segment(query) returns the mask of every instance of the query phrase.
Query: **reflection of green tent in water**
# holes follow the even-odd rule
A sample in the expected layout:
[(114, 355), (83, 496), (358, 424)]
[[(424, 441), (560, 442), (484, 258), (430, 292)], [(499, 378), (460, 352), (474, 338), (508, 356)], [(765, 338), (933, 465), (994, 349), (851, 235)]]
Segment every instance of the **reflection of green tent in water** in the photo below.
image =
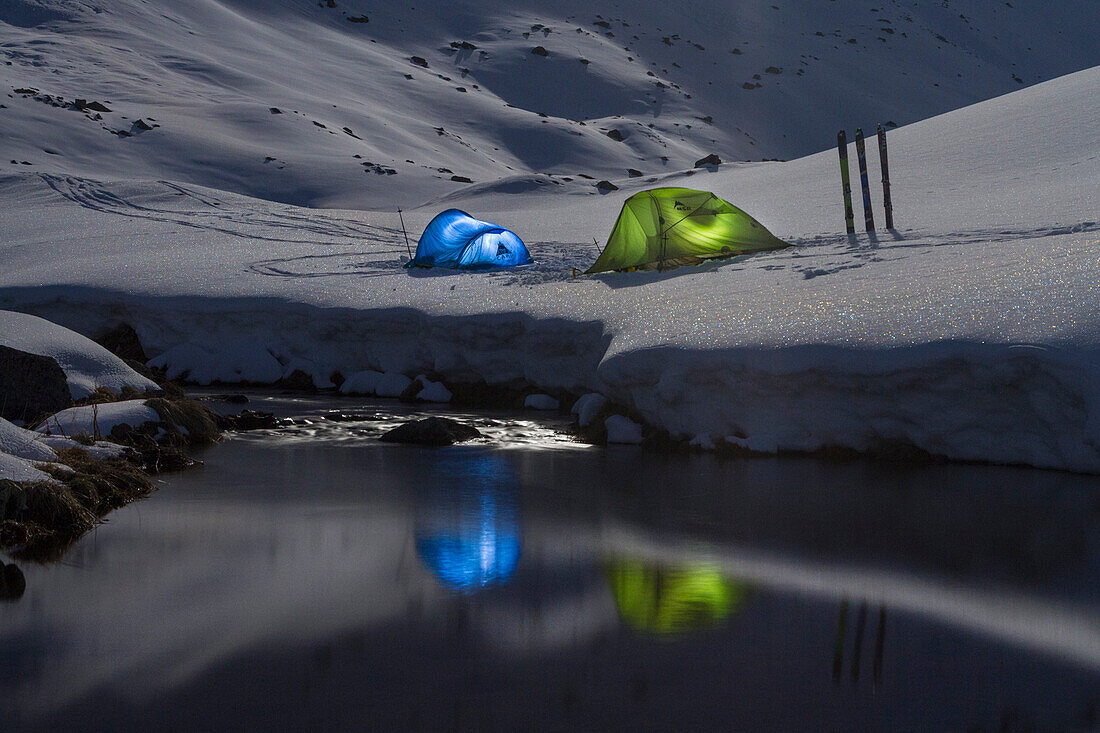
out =
[(517, 503), (512, 486), (514, 475), (510, 465), (494, 456), (480, 456), (465, 463), (441, 485), (432, 489), (422, 498), (423, 504), (419, 507), (415, 543), (418, 556), (445, 586), (463, 593), (470, 593), (492, 586), (506, 583), (516, 571), (521, 553), (521, 537)]
[(608, 565), (607, 572), (620, 616), (630, 626), (639, 630), (660, 633), (675, 633), (708, 628), (718, 625), (732, 615), (744, 601), (747, 595), (747, 586), (727, 578), (709, 566), (687, 567), (668, 567), (627, 560), (613, 562)]

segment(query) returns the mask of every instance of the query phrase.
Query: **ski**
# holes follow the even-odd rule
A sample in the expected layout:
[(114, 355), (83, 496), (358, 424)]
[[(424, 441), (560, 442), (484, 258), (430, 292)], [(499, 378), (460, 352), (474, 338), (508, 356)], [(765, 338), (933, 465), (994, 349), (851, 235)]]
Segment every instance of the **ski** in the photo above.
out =
[(863, 132), (861, 128), (857, 128), (855, 134), (855, 138), (861, 181), (865, 218), (866, 230), (870, 232), (874, 230), (874, 222), (870, 194), (865, 145)]
[(843, 129), (838, 132), (837, 138), (843, 188), (844, 205), (846, 229), (848, 234), (854, 234), (854, 215), (851, 195), (850, 178), (847, 150), (847, 142), (846, 133)]
[(877, 130), (882, 175), (886, 228), (891, 231), (894, 227), (889, 175), (886, 134), (883, 125), (879, 124)]

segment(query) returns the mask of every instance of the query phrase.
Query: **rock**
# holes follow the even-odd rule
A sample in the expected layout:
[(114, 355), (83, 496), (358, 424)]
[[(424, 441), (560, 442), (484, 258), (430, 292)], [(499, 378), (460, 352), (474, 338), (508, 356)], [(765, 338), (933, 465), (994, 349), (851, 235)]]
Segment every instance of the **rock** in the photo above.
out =
[(456, 175), (452, 175), (450, 180), (455, 182), (464, 183), (472, 183), (471, 179), (465, 176)]
[(463, 41), (459, 42), (455, 42), (451, 42), (450, 45), (453, 48), (461, 50), (475, 50), (479, 47), (467, 41)]
[(281, 110), (279, 108), (275, 107), (270, 107), (269, 110), (271, 114), (283, 114)]
[(410, 61), (414, 64), (420, 66), (424, 68), (428, 68), (428, 62), (423, 57), (415, 56), (411, 56)]
[(270, 429), (278, 427), (278, 423), (273, 414), (269, 412), (255, 411), (246, 409), (233, 419), (233, 428), (239, 431), (247, 431), (261, 429)]
[(347, 21), (354, 23), (369, 23), (369, 17), (365, 15), (361, 15), (359, 16), (351, 16), (347, 17)]
[(132, 128), (141, 131), (149, 131), (154, 128), (142, 119), (138, 119), (133, 123)]
[(617, 186), (609, 181), (605, 180), (602, 180), (595, 184), (596, 188), (602, 191), (612, 191), (619, 190)]
[(411, 381), (405, 389), (400, 393), (399, 398), (401, 402), (415, 402), (418, 395), (425, 385), (418, 378)]
[(17, 601), (24, 595), (26, 588), (26, 583), (25, 578), (22, 572), (15, 564), (5, 565), (0, 561), (0, 602), (12, 602)]
[(639, 170), (633, 168), (629, 168), (627, 172), (630, 177), (641, 177), (643, 174), (643, 172)]
[(777, 75), (782, 73), (782, 69), (774, 66), (770, 66), (765, 69), (765, 73), (773, 74)]
[(612, 129), (606, 133), (608, 137), (616, 141), (623, 142), (624, 138), (623, 134), (617, 129)]
[(386, 442), (393, 442), (440, 446), (466, 441), (481, 437), (481, 433), (477, 429), (448, 418), (440, 417), (431, 417), (410, 422), (393, 429), (382, 435), (379, 440)]
[(694, 167), (698, 168), (706, 166), (717, 166), (722, 164), (722, 161), (717, 154), (713, 153), (701, 159), (696, 161)]
[(283, 389), (299, 392), (311, 393), (315, 393), (317, 389), (312, 377), (300, 369), (294, 369), (290, 374), (277, 381), (277, 386)]
[(531, 51), (532, 54), (544, 57), (548, 57), (549, 55), (548, 51), (544, 47), (540, 46), (535, 46)]
[(144, 351), (139, 338), (132, 326), (124, 322), (113, 328), (105, 331), (93, 339), (95, 341), (112, 353), (128, 361), (135, 361), (144, 364), (150, 360)]
[(46, 415), (53, 414), (70, 406), (72, 399), (66, 376), (57, 361), (49, 357), (32, 354), (0, 345), (0, 417), (9, 420), (18, 420), (29, 422)]

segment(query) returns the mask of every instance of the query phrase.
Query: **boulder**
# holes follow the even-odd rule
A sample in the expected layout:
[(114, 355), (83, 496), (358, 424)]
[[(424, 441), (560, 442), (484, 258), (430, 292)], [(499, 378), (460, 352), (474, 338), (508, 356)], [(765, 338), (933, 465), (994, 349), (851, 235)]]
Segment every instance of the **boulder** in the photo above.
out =
[(144, 365), (149, 360), (136, 332), (129, 324), (124, 322), (115, 327), (103, 332), (98, 336), (94, 340), (109, 351), (125, 360), (139, 362)]
[(239, 431), (246, 431), (262, 429), (272, 429), (278, 427), (278, 422), (272, 413), (245, 409), (237, 416), (233, 419), (233, 428)]
[(72, 400), (66, 376), (59, 364), (53, 358), (29, 353), (0, 345), (0, 417), (9, 420), (32, 421), (43, 416), (55, 413), (68, 407)]
[(694, 167), (698, 168), (706, 166), (717, 166), (722, 164), (722, 161), (717, 154), (713, 153), (701, 159), (696, 161)]
[(441, 446), (466, 441), (480, 437), (481, 433), (477, 429), (449, 418), (439, 417), (430, 417), (404, 424), (385, 433), (379, 439), (386, 442), (410, 443), (424, 445)]

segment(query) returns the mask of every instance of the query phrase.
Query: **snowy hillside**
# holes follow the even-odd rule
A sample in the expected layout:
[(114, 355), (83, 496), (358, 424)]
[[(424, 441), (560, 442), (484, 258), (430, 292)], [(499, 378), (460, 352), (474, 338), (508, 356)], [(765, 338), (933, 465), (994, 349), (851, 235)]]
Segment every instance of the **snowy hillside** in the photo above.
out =
[(501, 193), (527, 190), (590, 191), (595, 180), (668, 174), (714, 151), (725, 160), (793, 159), (828, 147), (837, 129), (891, 122), (902, 125), (1100, 63), (1100, 14), (1086, 2), (959, 0), (913, 3), (900, 0), (704, 0), (691, 4), (644, 1), (512, 0), (503, 3), (421, 0), (413, 5), (353, 0), (3, 0), (0, 14), (0, 173), (30, 172), (98, 178), (171, 180), (298, 205), (390, 210), (461, 192), (472, 182)]
[[(1100, 472), (1100, 276), (1096, 250), (1100, 225), (1100, 126), (1095, 125), (1100, 74), (1099, 66), (896, 130), (890, 135), (898, 230), (844, 236), (834, 149), (787, 163), (756, 163), (661, 177), (660, 183), (709, 189), (743, 207), (794, 248), (667, 273), (631, 273), (572, 279), (569, 272), (595, 259), (592, 237), (605, 238), (625, 197), (651, 183), (641, 178), (608, 195), (550, 195), (538, 188), (505, 195), (493, 187), (471, 187), (463, 200), (470, 211), (515, 229), (529, 245), (537, 264), (511, 272), (402, 271), (403, 239), (392, 214), (301, 209), (195, 186), (22, 173), (1, 178), (0, 306), (34, 312), (87, 334), (120, 319), (133, 323), (148, 350), (173, 369), (233, 381), (309, 363), (308, 373), (435, 370), (447, 380), (524, 378), (543, 388), (601, 392), (679, 437), (731, 442), (761, 450), (910, 445), (952, 457)], [(413, 238), (440, 207), (433, 204), (406, 215)]]

